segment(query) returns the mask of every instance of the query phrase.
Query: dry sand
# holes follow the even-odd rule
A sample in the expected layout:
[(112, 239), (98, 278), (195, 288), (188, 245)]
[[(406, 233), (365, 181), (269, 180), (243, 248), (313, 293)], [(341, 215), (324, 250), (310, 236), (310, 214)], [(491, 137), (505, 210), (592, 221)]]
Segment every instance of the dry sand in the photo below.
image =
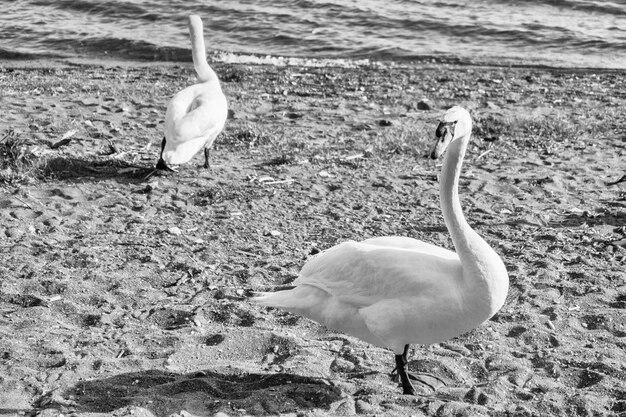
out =
[[(626, 306), (626, 184), (605, 185), (626, 173), (626, 78), (624, 72), (456, 66), (437, 63), (328, 67), (216, 64), (233, 113), (211, 156), (212, 170), (203, 170), (201, 155), (175, 174), (148, 176), (157, 158), (166, 103), (174, 92), (194, 81), (192, 65), (29, 61), (0, 62), (0, 144), (2, 151), (0, 213), (0, 415), (84, 415), (147, 416), (234, 415), (563, 416), (626, 416), (626, 333), (624, 313)], [(426, 158), (439, 115), (454, 103), (468, 107), (476, 122), (461, 181), (461, 197), (468, 221), (501, 254), (510, 272), (511, 290), (507, 303), (494, 318), (466, 335), (430, 347), (415, 346), (409, 368), (443, 376), (449, 385), (416, 397), (404, 396), (390, 377), (392, 353), (323, 328), (302, 318), (248, 302), (250, 291), (269, 290), (291, 283), (308, 256), (345, 240), (387, 235), (406, 235), (452, 248), (439, 209), (437, 177), (439, 167)], [(13, 167), (12, 160), (36, 164)]]

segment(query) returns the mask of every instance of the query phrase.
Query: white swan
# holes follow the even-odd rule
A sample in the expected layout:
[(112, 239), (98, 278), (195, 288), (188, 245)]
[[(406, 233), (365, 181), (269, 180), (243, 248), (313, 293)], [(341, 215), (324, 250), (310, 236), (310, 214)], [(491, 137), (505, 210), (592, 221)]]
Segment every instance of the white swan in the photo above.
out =
[(321, 253), (307, 262), (294, 282), (295, 288), (281, 292), (259, 294), (252, 300), (267, 306), (277, 307), (306, 317), (375, 345), (392, 349), (395, 355), (396, 367), (402, 383), (404, 394), (416, 394), (409, 377), (416, 379), (406, 371), (408, 344), (431, 344), (452, 338), (475, 328), (493, 316), (503, 306), (508, 290), (508, 274), (502, 261), (492, 248), (469, 226), (463, 215), (458, 194), (458, 184), (464, 155), (470, 138), (472, 123), (469, 113), (461, 107), (454, 107), (446, 112), (436, 131), (437, 141), (430, 158), (436, 159), (448, 148), (443, 164), (440, 188), (441, 205), (444, 219), (457, 253), (412, 238), (391, 236), (368, 239), (360, 242), (344, 242)]
[(188, 87), (177, 93), (168, 104), (165, 121), (165, 135), (162, 141), (160, 158), (157, 164), (157, 169), (167, 169), (187, 162), (204, 147), (205, 162), (204, 167), (209, 169), (209, 149), (217, 136), (223, 128), (227, 117), (227, 101), (221, 89), (218, 77), (211, 67), (207, 64), (203, 34), (202, 20), (196, 15), (189, 15), (189, 29), (192, 45), (192, 56), (199, 83)]

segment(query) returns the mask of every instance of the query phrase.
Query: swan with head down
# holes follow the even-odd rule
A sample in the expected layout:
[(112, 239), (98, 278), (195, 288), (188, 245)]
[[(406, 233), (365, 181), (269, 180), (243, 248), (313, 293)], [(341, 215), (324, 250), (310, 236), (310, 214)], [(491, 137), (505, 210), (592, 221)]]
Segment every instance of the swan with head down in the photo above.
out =
[(280, 308), (308, 318), (377, 346), (390, 348), (395, 353), (395, 365), (403, 387), (403, 394), (416, 394), (410, 379), (418, 379), (407, 372), (407, 352), (410, 344), (432, 344), (455, 337), (474, 329), (494, 315), (503, 306), (508, 290), (508, 276), (504, 263), (494, 250), (471, 228), (463, 215), (458, 193), (458, 186), (462, 163), (471, 134), (472, 120), (466, 109), (456, 106), (445, 113), (436, 130), (436, 142), (430, 157), (436, 159), (447, 151), (444, 158), (440, 186), (440, 198), (444, 221), (453, 241), (456, 252), (411, 238), (394, 236), (373, 238), (358, 242), (350, 241), (339, 244), (313, 257), (303, 267), (293, 289), (257, 295), (253, 300), (263, 305)]
[(189, 29), (192, 46), (192, 58), (199, 82), (180, 91), (170, 101), (167, 108), (165, 120), (165, 131), (161, 146), (161, 152), (157, 165), (157, 169), (171, 169), (175, 166), (186, 163), (197, 153), (204, 148), (205, 168), (209, 168), (209, 150), (218, 134), (222, 131), (227, 117), (227, 101), (222, 91), (219, 80), (216, 74), (207, 62), (206, 57), (202, 21), (199, 16), (191, 15), (189, 19)]

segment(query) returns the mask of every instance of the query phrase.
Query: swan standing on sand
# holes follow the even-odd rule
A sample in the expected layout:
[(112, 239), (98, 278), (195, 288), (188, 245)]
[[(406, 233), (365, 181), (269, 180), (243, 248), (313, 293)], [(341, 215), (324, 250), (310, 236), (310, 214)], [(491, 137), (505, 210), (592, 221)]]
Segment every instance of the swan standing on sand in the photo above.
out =
[(218, 77), (211, 67), (207, 64), (203, 34), (202, 21), (199, 16), (191, 15), (189, 19), (189, 29), (192, 45), (192, 56), (199, 83), (188, 87), (177, 93), (168, 104), (165, 121), (165, 135), (162, 141), (160, 157), (157, 164), (157, 169), (167, 169), (174, 165), (186, 163), (199, 151), (204, 147), (205, 162), (204, 167), (209, 169), (209, 149), (217, 136), (223, 128), (227, 117), (227, 101), (221, 89)]
[(409, 344), (432, 344), (455, 337), (475, 328), (493, 316), (503, 306), (508, 290), (508, 274), (502, 261), (492, 248), (469, 226), (463, 215), (458, 194), (458, 185), (463, 159), (471, 134), (472, 122), (469, 113), (461, 107), (454, 107), (446, 112), (436, 131), (437, 141), (430, 158), (436, 159), (448, 149), (443, 164), (440, 188), (441, 205), (445, 222), (457, 253), (412, 238), (392, 236), (368, 239), (360, 242), (349, 241), (335, 246), (310, 259), (302, 269), (293, 289), (272, 293), (262, 293), (252, 299), (263, 305), (280, 308), (309, 318), (329, 327), (349, 334), (374, 345), (391, 348), (395, 355), (396, 368), (401, 380), (404, 394), (416, 394), (410, 378), (418, 379), (407, 373), (407, 355)]

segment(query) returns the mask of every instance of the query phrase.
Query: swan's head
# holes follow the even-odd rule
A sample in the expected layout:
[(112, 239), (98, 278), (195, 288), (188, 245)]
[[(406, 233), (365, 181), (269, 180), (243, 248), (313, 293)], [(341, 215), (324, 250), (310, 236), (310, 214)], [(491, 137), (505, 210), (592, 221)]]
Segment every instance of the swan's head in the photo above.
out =
[(435, 133), (436, 137), (436, 142), (434, 147), (431, 152), (430, 156), (433, 160), (439, 158), (445, 151), (452, 142), (460, 138), (468, 137), (471, 132), (472, 126), (471, 116), (467, 110), (459, 106), (455, 106), (446, 111), (437, 128)]
[(203, 23), (199, 15), (189, 15), (188, 20), (188, 27), (192, 40), (192, 46), (195, 38), (202, 39), (203, 35)]
[(165, 137), (163, 137), (161, 144), (161, 150), (158, 162), (157, 163), (155, 169), (160, 170), (174, 171), (176, 170), (170, 167), (169, 167), (165, 160), (164, 160), (163, 156), (166, 145), (167, 142)]

